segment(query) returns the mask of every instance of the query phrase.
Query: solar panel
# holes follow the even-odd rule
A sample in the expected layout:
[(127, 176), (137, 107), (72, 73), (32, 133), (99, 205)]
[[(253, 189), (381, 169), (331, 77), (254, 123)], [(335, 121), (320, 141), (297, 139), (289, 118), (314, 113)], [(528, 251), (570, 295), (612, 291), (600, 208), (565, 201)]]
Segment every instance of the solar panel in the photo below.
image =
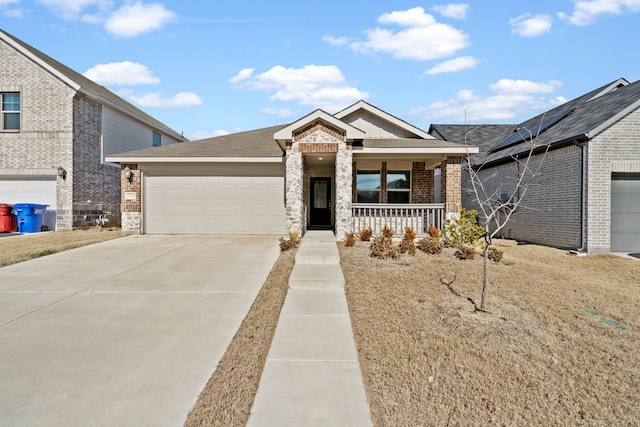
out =
[(538, 122), (516, 129), (513, 134), (504, 140), (491, 151), (493, 153), (525, 141), (530, 140), (541, 134), (571, 114), (576, 109), (571, 109), (546, 118), (542, 122)]

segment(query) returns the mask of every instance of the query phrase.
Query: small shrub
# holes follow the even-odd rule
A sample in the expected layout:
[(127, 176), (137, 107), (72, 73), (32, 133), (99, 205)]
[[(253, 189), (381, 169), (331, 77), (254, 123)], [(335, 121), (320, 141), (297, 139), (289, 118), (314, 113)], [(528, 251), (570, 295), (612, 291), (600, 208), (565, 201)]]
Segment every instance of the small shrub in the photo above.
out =
[(391, 237), (396, 233), (391, 228), (386, 225), (385, 225), (382, 230), (382, 237), (389, 239), (393, 238)]
[(289, 231), (289, 239), (291, 243), (293, 246), (297, 246), (299, 242), (300, 234), (300, 230), (296, 228)]
[(467, 210), (463, 208), (460, 214), (460, 218), (456, 220), (445, 220), (445, 227), (439, 232), (439, 236), (443, 239), (445, 243), (452, 247), (458, 247), (462, 245), (466, 245), (471, 246), (484, 235), (484, 229), (478, 225), (476, 220), (477, 212), (476, 210)]
[(416, 238), (416, 234), (415, 230), (411, 227), (406, 227), (404, 231), (404, 239), (407, 240), (412, 240), (412, 241)]
[(282, 236), (279, 240), (279, 242), (280, 250), (283, 252), (293, 248), (295, 246), (292, 242), (291, 240), (285, 239)]
[(392, 244), (391, 238), (386, 238), (382, 236), (374, 238), (370, 246), (370, 256), (381, 259), (397, 259), (400, 255), (400, 249)]
[(437, 238), (439, 233), (439, 229), (436, 227), (432, 225), (430, 225), (427, 230), (428, 234), (431, 238)]
[(358, 234), (361, 241), (370, 241), (371, 237), (372, 237), (373, 231), (371, 227), (367, 227), (362, 229), (361, 229)]
[(455, 249), (454, 255), (457, 258), (461, 260), (473, 260), (476, 254), (476, 250), (472, 247), (462, 245)]
[(416, 246), (413, 240), (414, 239), (408, 239), (404, 238), (400, 243), (399, 248), (400, 252), (403, 253), (407, 253), (411, 255), (415, 255), (416, 251)]
[(416, 245), (418, 249), (428, 254), (440, 254), (444, 247), (444, 245), (441, 240), (435, 237), (428, 237), (420, 240)]
[(344, 241), (345, 246), (346, 246), (350, 247), (355, 245), (356, 241), (356, 237), (355, 233), (351, 232), (347, 233), (345, 238)]
[(503, 257), (503, 251), (500, 250), (494, 247), (489, 247), (487, 254), (488, 259), (497, 263), (501, 262), (501, 261)]

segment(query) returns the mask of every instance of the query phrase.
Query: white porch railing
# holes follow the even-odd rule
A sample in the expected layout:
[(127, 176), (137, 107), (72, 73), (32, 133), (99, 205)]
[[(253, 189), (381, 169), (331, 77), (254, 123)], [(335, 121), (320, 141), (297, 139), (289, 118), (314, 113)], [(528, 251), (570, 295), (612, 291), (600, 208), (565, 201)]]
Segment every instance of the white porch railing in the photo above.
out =
[(429, 225), (432, 225), (441, 230), (444, 223), (444, 204), (352, 204), (352, 230), (355, 232), (367, 227), (371, 227), (374, 235), (380, 235), (382, 228), (386, 225), (395, 231), (395, 236), (401, 237), (406, 227), (410, 227), (414, 229), (418, 237), (426, 236)]

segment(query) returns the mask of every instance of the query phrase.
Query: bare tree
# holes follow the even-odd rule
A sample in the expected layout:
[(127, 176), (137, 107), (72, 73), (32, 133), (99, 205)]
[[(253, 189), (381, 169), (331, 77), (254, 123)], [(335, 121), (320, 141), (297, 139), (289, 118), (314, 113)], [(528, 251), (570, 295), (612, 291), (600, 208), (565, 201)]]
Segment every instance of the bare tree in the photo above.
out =
[[(526, 127), (517, 129), (526, 150), (519, 150), (519, 154), (511, 155), (510, 158), (514, 165), (514, 175), (509, 181), (496, 186), (491, 186), (480, 177), (484, 165), (473, 165), (471, 151), (466, 149), (466, 169), (469, 175), (471, 188), (470, 189), (475, 197), (479, 212), (484, 219), (485, 243), (483, 252), (484, 264), (483, 284), (479, 310), (486, 311), (486, 301), (489, 282), (489, 254), (493, 239), (507, 224), (511, 220), (512, 216), (521, 207), (527, 193), (539, 174), (549, 148), (548, 145), (541, 146), (537, 144), (538, 137), (542, 129), (544, 114), (536, 128)], [(468, 131), (465, 124), (465, 146), (469, 147), (467, 137), (474, 129)], [(541, 156), (539, 161), (532, 162), (533, 156)]]

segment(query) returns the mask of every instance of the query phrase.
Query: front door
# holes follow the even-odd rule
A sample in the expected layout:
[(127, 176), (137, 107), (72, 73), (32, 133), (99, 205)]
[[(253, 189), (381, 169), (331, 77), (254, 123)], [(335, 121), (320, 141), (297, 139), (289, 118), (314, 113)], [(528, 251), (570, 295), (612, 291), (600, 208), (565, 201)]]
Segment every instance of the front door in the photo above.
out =
[(331, 178), (327, 177), (312, 177), (310, 180), (310, 215), (309, 228), (332, 228), (331, 215)]

